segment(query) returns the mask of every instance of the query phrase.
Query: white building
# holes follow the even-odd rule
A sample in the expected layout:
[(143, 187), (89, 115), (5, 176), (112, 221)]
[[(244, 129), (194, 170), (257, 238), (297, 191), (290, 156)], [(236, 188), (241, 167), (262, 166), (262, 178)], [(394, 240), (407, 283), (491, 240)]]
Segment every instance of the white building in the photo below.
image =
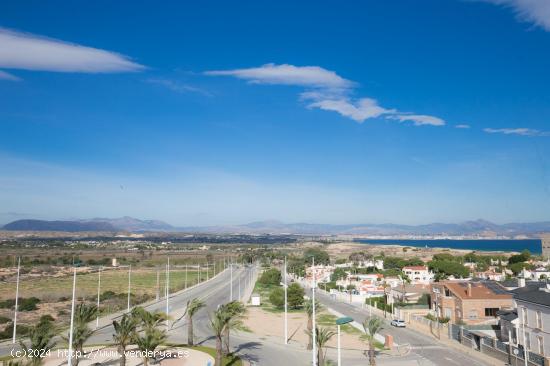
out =
[(404, 274), (406, 274), (410, 280), (412, 284), (429, 284), (433, 281), (434, 273), (429, 270), (427, 266), (405, 266), (402, 270)]
[(523, 346), (530, 351), (546, 357), (550, 357), (550, 284), (536, 283), (518, 288), (512, 291), (517, 308), (517, 318), (510, 321), (508, 327), (504, 326), (503, 338), (508, 339), (508, 334), (510, 335), (513, 344)]

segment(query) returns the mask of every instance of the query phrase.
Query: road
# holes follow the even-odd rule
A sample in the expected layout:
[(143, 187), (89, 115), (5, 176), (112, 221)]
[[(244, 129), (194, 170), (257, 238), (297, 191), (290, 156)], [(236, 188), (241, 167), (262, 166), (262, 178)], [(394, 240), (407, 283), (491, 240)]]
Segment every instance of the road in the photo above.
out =
[[(410, 344), (411, 350), (411, 356), (414, 356), (419, 364), (432, 365), (457, 365), (480, 366), (487, 364), (482, 362), (477, 359), (471, 357), (439, 342), (431, 337), (407, 328), (396, 328), (389, 326), (389, 317), (381, 333), (382, 335), (391, 334), (395, 342), (400, 345)], [(361, 323), (368, 318), (368, 312), (365, 310), (352, 305), (335, 300), (322, 291), (316, 291), (316, 299), (322, 304), (335, 310), (340, 313), (353, 318), (356, 322)]]
[[(254, 281), (250, 281), (257, 269), (252, 266), (235, 266), (233, 270), (233, 282), (231, 287), (231, 272), (228, 268), (212, 279), (193, 288), (173, 294), (169, 297), (169, 313), (172, 320), (168, 325), (169, 342), (187, 343), (187, 325), (184, 318), (180, 319), (184, 312), (188, 300), (198, 297), (205, 301), (206, 307), (199, 311), (194, 319), (195, 343), (214, 347), (215, 343), (209, 325), (209, 315), (213, 313), (219, 305), (230, 301), (231, 292), (230, 288), (233, 288), (233, 300), (239, 299), (239, 292), (242, 299), (252, 291)], [(310, 353), (303, 351), (287, 352), (283, 345), (260, 339), (252, 334), (241, 332), (240, 334), (231, 336), (231, 343), (233, 351), (237, 352), (243, 358), (249, 361), (254, 365), (277, 366), (282, 364), (291, 365), (306, 365)], [(100, 326), (89, 340), (87, 344), (103, 344), (112, 342), (113, 327), (111, 323), (113, 315), (100, 318)], [(166, 311), (166, 299), (143, 306), (149, 311)], [(0, 346), (0, 356), (9, 355), (13, 347), (11, 342), (2, 342)], [(89, 325), (95, 328), (95, 321)]]

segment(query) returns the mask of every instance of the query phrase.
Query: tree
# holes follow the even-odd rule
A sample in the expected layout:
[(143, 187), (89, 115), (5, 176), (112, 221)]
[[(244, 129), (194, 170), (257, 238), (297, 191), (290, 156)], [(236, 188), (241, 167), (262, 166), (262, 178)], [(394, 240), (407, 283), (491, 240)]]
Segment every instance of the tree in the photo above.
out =
[[(317, 357), (317, 364), (320, 366), (325, 366), (325, 356), (326, 350), (323, 349), (328, 342), (336, 333), (328, 328), (322, 328), (316, 327), (316, 335)], [(311, 339), (312, 336), (311, 331), (307, 331)]]
[(331, 281), (335, 281), (334, 282), (339, 280), (344, 279), (347, 277), (347, 274), (344, 268), (336, 268), (332, 274), (331, 275)]
[(276, 287), (271, 291), (269, 296), (269, 300), (274, 306), (278, 308), (282, 308), (284, 305), (284, 289), (280, 287)]
[(453, 276), (457, 278), (465, 278), (469, 276), (469, 270), (462, 264), (455, 261), (439, 260), (440, 261), (430, 261), (428, 264), (429, 268), (434, 271), (437, 275), (438, 273), (442, 273), (448, 276)]
[(214, 313), (210, 320), (210, 327), (214, 333), (216, 341), (216, 353), (215, 366), (221, 366), (223, 358), (223, 337), (228, 319), (223, 307), (219, 307)]
[[(313, 326), (313, 303), (312, 299), (308, 299), (304, 304), (304, 309), (308, 318), (307, 327), (306, 333), (309, 335), (308, 346), (307, 344), (307, 349), (310, 350), (313, 348), (312, 339), (311, 334), (312, 336)], [(317, 312), (322, 310), (322, 306), (316, 299), (315, 304), (316, 313)]]
[[(39, 350), (45, 353), (50, 350), (55, 346), (55, 341), (53, 341), (56, 331), (51, 321), (45, 319), (29, 329), (28, 337), (29, 339), (29, 344), (27, 345), (20, 341), (20, 347), (24, 350)], [(26, 356), (29, 361), (27, 365), (32, 366), (40, 366), (43, 362), (44, 358), (34, 354), (31, 352), (26, 352)]]
[(281, 273), (278, 269), (274, 268), (272, 268), (263, 272), (259, 279), (258, 278), (258, 282), (264, 285), (276, 285), (278, 286), (281, 282)]
[(303, 254), (304, 261), (308, 264), (310, 264), (313, 257), (315, 259), (315, 263), (320, 265), (321, 264), (325, 265), (330, 263), (330, 259), (329, 254), (325, 251), (318, 248), (309, 248), (304, 251), (304, 256)]
[(139, 323), (140, 327), (140, 332), (136, 332), (134, 340), (143, 357), (143, 366), (149, 366), (149, 361), (152, 357), (157, 347), (163, 343), (167, 339), (166, 331), (160, 329), (160, 325), (169, 318), (166, 314), (158, 312), (153, 313), (147, 311), (141, 307), (137, 307), (132, 312), (132, 314)]
[(401, 280), (402, 284), (402, 296), (401, 300), (404, 304), (406, 301), (406, 284), (410, 284), (411, 282), (410, 278), (404, 273), (400, 273), (399, 276)]
[(241, 302), (237, 301), (233, 301), (219, 307), (226, 313), (227, 319), (225, 330), (225, 353), (228, 354), (230, 353), (230, 334), (231, 330), (235, 330), (242, 326), (242, 320), (246, 311), (246, 307)]
[(92, 336), (94, 331), (89, 328), (88, 323), (96, 318), (98, 310), (97, 305), (90, 305), (81, 303), (77, 305), (75, 310), (74, 317), (73, 334), (72, 345), (75, 351), (76, 356), (74, 361), (74, 365), (78, 366), (79, 360), (78, 354), (79, 355), (83, 354), (83, 347), (86, 341)]
[(194, 346), (193, 321), (193, 317), (201, 308), (205, 307), (205, 303), (201, 300), (197, 298), (193, 298), (193, 299), (188, 301), (184, 315), (187, 316), (188, 330), (188, 340), (187, 342), (189, 346)]
[(383, 319), (374, 316), (369, 318), (363, 322), (363, 328), (365, 332), (365, 335), (368, 341), (369, 345), (369, 364), (372, 366), (376, 366), (375, 353), (375, 337), (378, 332), (382, 329)]
[(287, 291), (287, 296), (288, 306), (291, 308), (295, 309), (302, 306), (304, 302), (304, 297), (305, 293), (304, 290), (300, 285), (296, 283), (293, 283), (288, 286)]
[(126, 354), (125, 354), (127, 346), (131, 344), (135, 337), (137, 323), (137, 319), (133, 316), (124, 313), (120, 321), (113, 320), (113, 325), (115, 332), (113, 335), (113, 340), (116, 346), (117, 346), (117, 350), (120, 355), (120, 366), (126, 366)]

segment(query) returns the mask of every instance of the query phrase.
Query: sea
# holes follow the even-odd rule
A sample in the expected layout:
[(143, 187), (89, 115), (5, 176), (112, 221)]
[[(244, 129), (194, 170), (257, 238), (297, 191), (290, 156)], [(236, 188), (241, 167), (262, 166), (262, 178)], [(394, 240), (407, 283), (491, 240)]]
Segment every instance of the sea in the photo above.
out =
[(470, 250), (475, 251), (494, 251), (517, 252), (527, 249), (533, 254), (541, 254), (542, 250), (541, 239), (524, 239), (520, 240), (488, 239), (479, 240), (463, 239), (431, 239), (427, 240), (421, 239), (356, 239), (355, 242), (367, 244), (390, 245), (399, 245), (413, 247), (446, 248)]

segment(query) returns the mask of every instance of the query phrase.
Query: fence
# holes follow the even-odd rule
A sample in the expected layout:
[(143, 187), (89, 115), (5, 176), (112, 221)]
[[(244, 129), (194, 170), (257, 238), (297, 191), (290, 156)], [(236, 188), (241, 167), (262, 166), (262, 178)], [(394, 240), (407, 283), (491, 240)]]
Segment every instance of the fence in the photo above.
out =
[[(479, 335), (479, 333), (454, 324), (449, 324), (449, 338), (474, 349), (482, 353), (510, 364), (519, 364), (523, 365), (525, 361), (525, 353), (523, 347), (511, 346), (496, 339), (491, 337)], [(545, 366), (545, 360), (543, 356), (533, 352), (528, 352), (528, 366)]]

